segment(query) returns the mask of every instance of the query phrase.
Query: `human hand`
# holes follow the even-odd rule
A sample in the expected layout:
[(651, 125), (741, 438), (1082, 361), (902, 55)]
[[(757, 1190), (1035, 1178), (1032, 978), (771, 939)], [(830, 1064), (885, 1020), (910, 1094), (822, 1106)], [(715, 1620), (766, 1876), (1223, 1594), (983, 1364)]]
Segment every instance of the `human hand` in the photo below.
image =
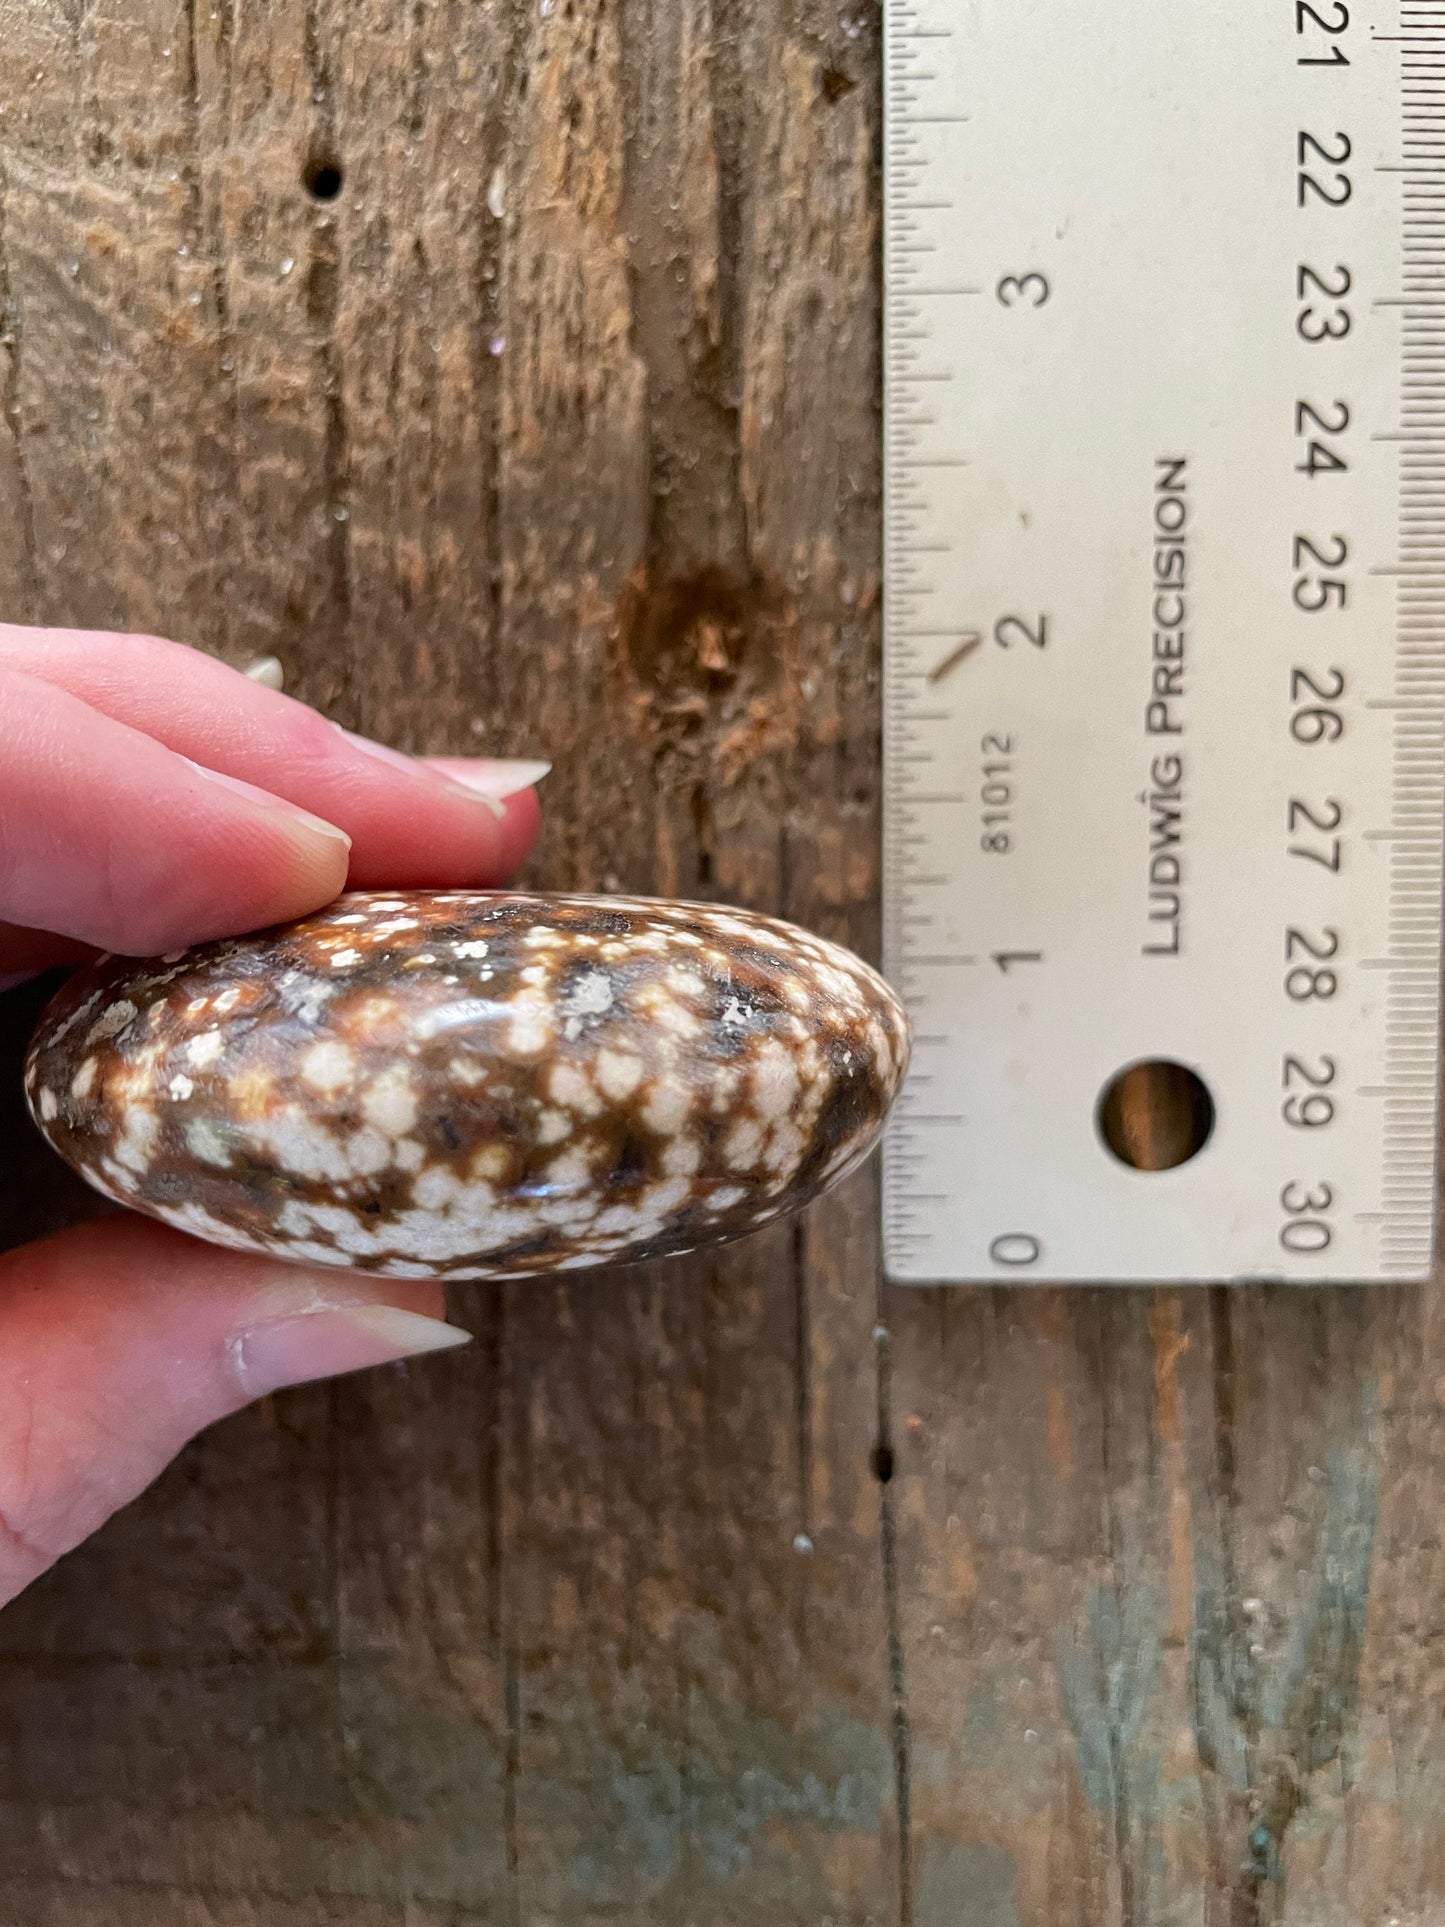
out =
[[(144, 956), (302, 916), (350, 888), (491, 886), (507, 881), (537, 834), (540, 764), (413, 758), (346, 734), (316, 713), (187, 648), (149, 638), (0, 627), (0, 986), (99, 948)], [(439, 1285), (296, 1268), (211, 1248), (121, 1213), (0, 1255), (0, 1605), (146, 1487), (190, 1437), (250, 1401), (282, 1387), (467, 1342), (447, 1323)]]

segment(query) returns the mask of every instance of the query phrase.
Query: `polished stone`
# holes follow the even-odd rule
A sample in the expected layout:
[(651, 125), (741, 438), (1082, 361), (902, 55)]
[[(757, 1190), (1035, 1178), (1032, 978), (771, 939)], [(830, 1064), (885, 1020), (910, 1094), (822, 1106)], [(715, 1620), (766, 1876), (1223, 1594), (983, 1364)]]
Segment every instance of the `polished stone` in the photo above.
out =
[(852, 953), (778, 921), (727, 908), (634, 899), (403, 892), (349, 896), (295, 924), (152, 961), (108, 959), (72, 977), (43, 1016), (26, 1069), (34, 1118), (57, 1151), (105, 1195), (212, 1242), (304, 1263), (347, 1266), (393, 1276), (514, 1277), (634, 1261), (726, 1241), (781, 1217), (848, 1173), (874, 1146), (907, 1065), (908, 1023), (892, 991)]

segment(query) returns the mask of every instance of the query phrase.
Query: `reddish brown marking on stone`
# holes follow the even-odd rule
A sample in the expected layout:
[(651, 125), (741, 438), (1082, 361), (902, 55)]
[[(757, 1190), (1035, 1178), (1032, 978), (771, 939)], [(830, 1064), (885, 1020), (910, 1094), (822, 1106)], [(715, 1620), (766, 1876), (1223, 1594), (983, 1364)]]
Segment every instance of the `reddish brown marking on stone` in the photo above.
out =
[(352, 895), (300, 923), (155, 961), (107, 960), (76, 975), (46, 1011), (27, 1062), (27, 1094), (38, 1124), (61, 1155), (106, 1195), (212, 1241), (292, 1259), (408, 1276), (511, 1277), (652, 1257), (728, 1240), (796, 1208), (854, 1167), (874, 1145), (907, 1063), (907, 1019), (886, 984), (849, 952), (774, 920), (727, 908), (634, 900), (454, 893)]

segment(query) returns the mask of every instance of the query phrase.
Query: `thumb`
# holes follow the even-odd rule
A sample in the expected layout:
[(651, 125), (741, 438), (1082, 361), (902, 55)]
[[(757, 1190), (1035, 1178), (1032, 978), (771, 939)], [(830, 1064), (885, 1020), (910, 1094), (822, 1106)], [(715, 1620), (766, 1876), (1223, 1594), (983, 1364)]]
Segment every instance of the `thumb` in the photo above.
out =
[(147, 1487), (189, 1438), (248, 1402), (279, 1388), (466, 1343), (468, 1334), (445, 1323), (440, 1285), (278, 1266), (260, 1258), (213, 1249), (139, 1218), (118, 1215), (0, 1256), (0, 1605)]

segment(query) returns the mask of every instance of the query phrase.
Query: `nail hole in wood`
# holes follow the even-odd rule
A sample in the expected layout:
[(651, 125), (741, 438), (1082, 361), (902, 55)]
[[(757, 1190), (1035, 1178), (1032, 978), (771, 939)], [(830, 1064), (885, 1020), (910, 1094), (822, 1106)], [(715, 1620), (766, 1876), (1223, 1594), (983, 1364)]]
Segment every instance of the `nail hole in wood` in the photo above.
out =
[(304, 185), (313, 198), (326, 202), (335, 200), (340, 194), (344, 181), (344, 173), (338, 161), (328, 156), (313, 156), (307, 161), (303, 174)]

